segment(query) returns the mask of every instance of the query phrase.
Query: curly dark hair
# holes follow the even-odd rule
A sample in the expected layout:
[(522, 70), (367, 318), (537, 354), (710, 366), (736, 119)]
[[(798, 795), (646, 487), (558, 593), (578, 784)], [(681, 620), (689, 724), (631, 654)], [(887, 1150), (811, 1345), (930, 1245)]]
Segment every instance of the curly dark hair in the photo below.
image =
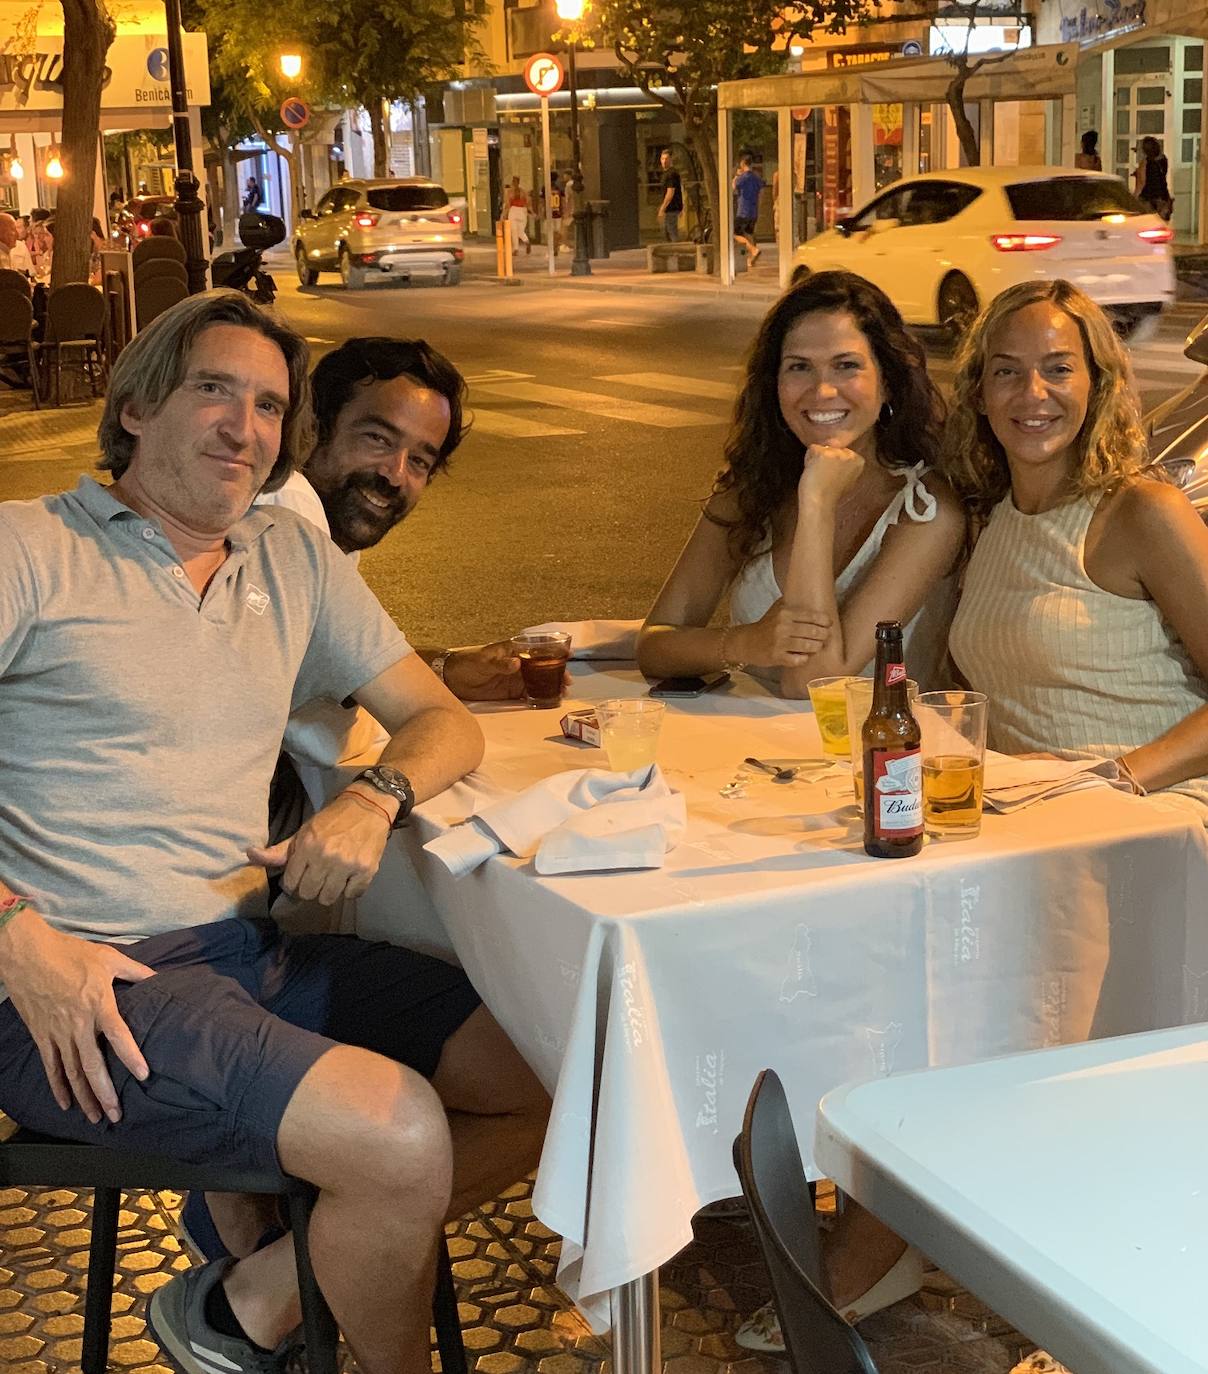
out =
[(311, 374), (310, 384), (317, 445), (329, 442), (340, 414), (361, 385), (378, 381), (390, 381), (401, 375), (444, 397), (450, 408), (450, 425), (431, 472), (431, 476), (448, 467), (450, 456), (462, 440), (469, 427), (463, 413), (468, 385), (455, 365), (424, 340), (386, 337), (361, 337), (348, 340), (320, 360)]
[(740, 512), (736, 521), (725, 520), (705, 508), (706, 517), (728, 527), (731, 552), (744, 564), (768, 546), (774, 514), (794, 493), (803, 472), (804, 448), (782, 416), (778, 392), (779, 371), (785, 337), (802, 316), (816, 312), (848, 312), (868, 341), (879, 368), (887, 403), (876, 426), (876, 459), (888, 469), (907, 468), (922, 460), (930, 465), (937, 459), (944, 418), (944, 402), (927, 372), (925, 350), (907, 329), (897, 308), (882, 290), (853, 272), (833, 270), (810, 275), (784, 293), (765, 318), (752, 347), (724, 451), (727, 463), (714, 482), (713, 497), (733, 492)]

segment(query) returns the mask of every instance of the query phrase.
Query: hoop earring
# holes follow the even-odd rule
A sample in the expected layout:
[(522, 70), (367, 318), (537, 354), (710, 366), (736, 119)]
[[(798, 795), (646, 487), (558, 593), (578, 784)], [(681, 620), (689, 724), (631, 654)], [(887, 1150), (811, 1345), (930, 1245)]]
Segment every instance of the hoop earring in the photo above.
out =
[(894, 412), (891, 402), (887, 401), (883, 403), (878, 419), (878, 422), (884, 425), (893, 420)]

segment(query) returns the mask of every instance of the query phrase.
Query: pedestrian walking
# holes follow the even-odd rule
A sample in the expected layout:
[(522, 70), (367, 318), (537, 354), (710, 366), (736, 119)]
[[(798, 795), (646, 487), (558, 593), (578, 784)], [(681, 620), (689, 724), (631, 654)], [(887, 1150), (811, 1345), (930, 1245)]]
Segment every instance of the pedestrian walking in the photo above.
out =
[(242, 200), (242, 209), (244, 213), (255, 211), (259, 207), (262, 197), (261, 189), (256, 178), (252, 176), (247, 179), (245, 193)]
[(1173, 199), (1170, 194), (1168, 182), (1168, 161), (1162, 151), (1160, 142), (1154, 136), (1146, 136), (1139, 144), (1140, 160), (1133, 173), (1137, 197), (1150, 209), (1164, 220), (1169, 221), (1173, 213)]
[(663, 172), (661, 186), (663, 197), (658, 212), (658, 218), (662, 225), (664, 239), (669, 242), (679, 242), (679, 221), (684, 207), (681, 175), (673, 166), (672, 154), (670, 148), (664, 148), (660, 155), (660, 165)]
[(1075, 157), (1075, 167), (1082, 170), (1102, 171), (1102, 161), (1097, 148), (1099, 135), (1096, 129), (1085, 131), (1081, 137), (1081, 150)]
[(734, 240), (747, 249), (748, 265), (754, 265), (761, 252), (755, 237), (755, 226), (759, 211), (759, 198), (766, 184), (760, 175), (753, 170), (750, 155), (744, 155), (739, 161), (732, 185), (736, 198), (736, 210), (734, 224)]
[(553, 250), (556, 257), (560, 250), (562, 239), (561, 231), (563, 219), (564, 195), (558, 171), (551, 171), (550, 176), (550, 195), (548, 211), (549, 217), (552, 221), (552, 238)]
[(517, 250), (520, 243), (524, 244), (526, 254), (531, 253), (531, 243), (527, 229), (529, 210), (528, 196), (521, 186), (519, 176), (513, 176), (504, 196), (504, 217), (508, 224), (511, 237), (513, 252)]

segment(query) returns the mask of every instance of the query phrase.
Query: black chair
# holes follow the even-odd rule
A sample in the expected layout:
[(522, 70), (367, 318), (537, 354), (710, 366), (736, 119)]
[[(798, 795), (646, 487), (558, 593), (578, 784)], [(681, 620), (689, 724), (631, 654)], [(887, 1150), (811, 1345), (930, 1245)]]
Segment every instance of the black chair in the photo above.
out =
[(40, 409), (39, 380), (33, 341), (34, 324), (32, 303), (29, 295), (13, 290), (4, 289), (0, 281), (0, 365), (22, 360), (28, 369), (35, 409)]
[[(42, 339), (36, 346), (40, 356), (48, 358), (54, 379), (54, 403), (59, 404), (62, 371), (65, 366), (80, 365), (82, 375), (87, 375), (93, 397), (98, 394), (97, 381), (105, 376), (105, 357), (102, 344), (106, 322), (106, 303), (100, 289), (86, 283), (72, 283), (50, 291), (47, 303), (46, 321)], [(71, 352), (79, 356), (72, 359)]]
[[(94, 1197), (81, 1359), (82, 1374), (106, 1374), (121, 1191), (141, 1190), (247, 1192), (276, 1195), (284, 1200), (293, 1234), (309, 1374), (338, 1374), (338, 1332), (332, 1314), (318, 1286), (311, 1262), (307, 1237), (315, 1190), (300, 1180), (213, 1165), (193, 1165), (157, 1155), (70, 1142), (21, 1130), (0, 1145), (0, 1187), (92, 1188)], [(433, 1303), (433, 1319), (443, 1374), (466, 1374), (466, 1359), (448, 1253), (443, 1241), (438, 1248), (438, 1271)]]
[(32, 297), (32, 288), (29, 280), (24, 273), (11, 268), (0, 268), (0, 291), (9, 290), (15, 290), (20, 292), (28, 298)]
[(154, 277), (146, 281), (135, 280), (135, 309), (137, 324), (140, 330), (146, 327), (161, 314), (188, 296), (188, 285), (173, 277)]
[(843, 1319), (830, 1300), (822, 1265), (817, 1219), (782, 1083), (771, 1069), (759, 1074), (748, 1101), (742, 1133), (733, 1143), (734, 1160), (771, 1282), (774, 1302), (785, 1340), (786, 1351), (795, 1374), (878, 1374), (861, 1336)]
[(152, 257), (137, 263), (134, 269), (134, 280), (136, 293), (142, 284), (153, 280), (170, 279), (177, 281), (187, 288), (188, 280), (185, 265), (174, 258), (164, 257)]
[(159, 258), (177, 261), (183, 265), (186, 261), (186, 254), (183, 244), (177, 239), (173, 237), (155, 235), (142, 239), (135, 244), (132, 253), (132, 262), (136, 269), (145, 262)]

